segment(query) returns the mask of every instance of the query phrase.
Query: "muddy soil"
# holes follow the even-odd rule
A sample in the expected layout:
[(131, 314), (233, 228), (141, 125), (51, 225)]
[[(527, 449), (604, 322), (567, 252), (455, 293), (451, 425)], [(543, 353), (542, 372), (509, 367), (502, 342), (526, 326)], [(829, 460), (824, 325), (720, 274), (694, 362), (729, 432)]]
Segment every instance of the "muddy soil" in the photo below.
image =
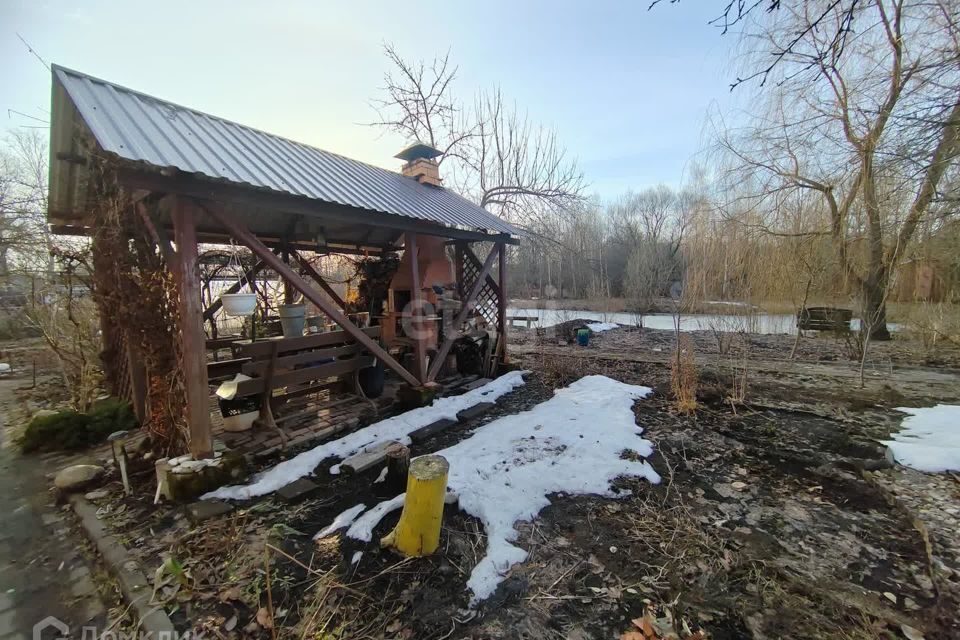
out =
[[(951, 366), (922, 364), (907, 344), (879, 347), (867, 362), (862, 389), (857, 364), (841, 356), (841, 348), (801, 342), (793, 362), (787, 359), (793, 346), (790, 337), (752, 336), (748, 345), (722, 347), (711, 335), (694, 336), (700, 379), (697, 412), (680, 416), (670, 401), (671, 333), (621, 329), (595, 335), (586, 349), (518, 331), (510, 350), (516, 363), (533, 371), (527, 385), (502, 398), (495, 410), (415, 447), (414, 455), (440, 450), (500, 415), (522, 411), (550, 397), (552, 390), (593, 372), (652, 387), (655, 394), (635, 404), (637, 420), (657, 449), (650, 461), (664, 481), (621, 480), (622, 500), (557, 495), (535, 521), (516, 525), (529, 559), (512, 570), (495, 595), (476, 609), (469, 609), (465, 580), (485, 550), (483, 527), (451, 505), (446, 510), (439, 553), (412, 561), (379, 549), (376, 541), (396, 524), (399, 511), (383, 519), (369, 545), (332, 537), (316, 543), (310, 538), (342, 511), (360, 502), (370, 506), (390, 497), (374, 482), (378, 468), (357, 476), (328, 476), (329, 460), (317, 467), (318, 493), (291, 506), (273, 497), (241, 504), (229, 515), (191, 526), (180, 507), (153, 507), (150, 464), (135, 469), (136, 496), (101, 503), (101, 514), (152, 574), (164, 557), (175, 557), (185, 569), (185, 581), (166, 580), (157, 593), (180, 628), (198, 625), (221, 638), (271, 637), (271, 625), (280, 637), (363, 638), (617, 638), (647, 611), (668, 620), (682, 638), (701, 628), (711, 638), (901, 638), (915, 630), (928, 638), (959, 638), (960, 553), (955, 549), (960, 483), (950, 475), (934, 476), (891, 466), (879, 441), (896, 429), (902, 416), (894, 407), (960, 400), (960, 376)], [(959, 362), (949, 351), (943, 361)]]

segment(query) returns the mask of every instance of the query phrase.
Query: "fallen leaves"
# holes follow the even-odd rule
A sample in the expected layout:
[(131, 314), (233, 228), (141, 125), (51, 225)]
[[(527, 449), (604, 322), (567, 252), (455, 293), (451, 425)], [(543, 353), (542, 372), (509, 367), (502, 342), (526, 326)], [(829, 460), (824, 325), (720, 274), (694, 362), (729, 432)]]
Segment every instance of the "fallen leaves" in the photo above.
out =
[(677, 621), (668, 607), (661, 608), (659, 617), (653, 607), (648, 606), (645, 610), (644, 615), (631, 621), (635, 628), (621, 633), (620, 640), (707, 640), (709, 636), (705, 630), (699, 628), (696, 632), (692, 631), (685, 620), (680, 620), (678, 630)]
[(273, 629), (273, 620), (269, 611), (265, 606), (258, 609), (256, 616), (256, 621), (263, 629)]

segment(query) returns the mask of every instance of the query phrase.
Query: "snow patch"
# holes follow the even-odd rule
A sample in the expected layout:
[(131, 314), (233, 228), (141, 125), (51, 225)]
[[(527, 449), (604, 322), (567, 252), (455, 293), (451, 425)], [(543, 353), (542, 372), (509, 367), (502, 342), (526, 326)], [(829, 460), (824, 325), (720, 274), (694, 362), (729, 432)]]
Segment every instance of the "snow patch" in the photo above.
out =
[(361, 503), (342, 512), (336, 516), (332, 523), (315, 535), (313, 539), (318, 540), (352, 524), (359, 514), (366, 508), (365, 504)]
[(593, 332), (602, 332), (610, 330), (619, 328), (620, 325), (616, 323), (604, 322), (599, 322), (595, 323), (590, 323), (585, 326)]
[[(247, 485), (226, 486), (206, 494), (200, 499), (221, 499), (244, 500), (270, 493), (300, 478), (311, 474), (323, 460), (333, 457), (344, 459), (367, 448), (377, 446), (392, 440), (407, 444), (412, 443), (407, 434), (443, 418), (455, 420), (458, 412), (482, 402), (492, 402), (525, 383), (522, 377), (528, 371), (513, 371), (462, 395), (440, 398), (427, 407), (418, 408), (379, 422), (330, 442), (325, 443), (283, 462), (256, 476), (254, 482)], [(339, 464), (329, 470), (334, 474), (339, 473)]]
[(358, 551), (353, 554), (353, 555), (351, 559), (351, 565), (356, 565), (361, 559), (363, 555), (363, 551)]
[(355, 521), (347, 531), (346, 536), (352, 538), (365, 542), (370, 542), (372, 538), (372, 531), (383, 518), (389, 513), (403, 506), (405, 498), (405, 492), (389, 500), (380, 503), (365, 513)]
[(933, 407), (923, 408), (897, 408), (897, 410), (910, 415), (902, 421), (902, 430), (894, 435), (892, 440), (881, 442), (889, 448), (898, 463), (917, 470), (927, 472), (960, 471), (960, 406), (940, 404)]
[[(588, 376), (555, 393), (554, 397), (528, 411), (498, 419), (476, 430), (471, 437), (437, 453), (449, 461), (448, 497), (458, 496), (460, 509), (482, 520), (488, 537), (486, 554), (474, 569), (466, 585), (473, 593), (472, 605), (490, 596), (512, 566), (525, 560), (528, 552), (510, 543), (516, 538), (515, 522), (532, 520), (549, 503), (548, 495), (561, 492), (568, 495), (595, 494), (613, 498), (625, 497), (629, 492), (616, 493), (610, 487), (611, 481), (620, 476), (642, 476), (654, 484), (660, 481), (658, 474), (644, 461), (624, 459), (621, 455), (626, 449), (648, 457), (654, 448), (649, 441), (639, 438), (643, 430), (636, 425), (632, 408), (634, 401), (648, 395), (652, 389), (622, 383), (603, 376)], [(391, 500), (381, 503), (359, 518), (347, 532), (347, 536), (366, 541), (371, 539), (373, 529), (386, 514), (402, 506), (405, 493)]]

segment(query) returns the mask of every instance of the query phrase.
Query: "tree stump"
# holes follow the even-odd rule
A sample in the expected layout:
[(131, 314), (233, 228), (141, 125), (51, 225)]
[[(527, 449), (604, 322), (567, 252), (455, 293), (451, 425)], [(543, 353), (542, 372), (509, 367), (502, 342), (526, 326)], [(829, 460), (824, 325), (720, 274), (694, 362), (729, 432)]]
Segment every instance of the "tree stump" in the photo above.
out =
[(399, 522), (393, 531), (381, 540), (381, 546), (389, 546), (406, 556), (424, 556), (432, 554), (438, 548), (440, 535), (449, 468), (449, 464), (443, 456), (430, 455), (417, 458), (410, 463), (405, 502)]
[(410, 462), (410, 452), (408, 447), (398, 443), (390, 446), (386, 452), (387, 470), (387, 474), (385, 480), (385, 488), (389, 490), (393, 496), (403, 492), (406, 486)]

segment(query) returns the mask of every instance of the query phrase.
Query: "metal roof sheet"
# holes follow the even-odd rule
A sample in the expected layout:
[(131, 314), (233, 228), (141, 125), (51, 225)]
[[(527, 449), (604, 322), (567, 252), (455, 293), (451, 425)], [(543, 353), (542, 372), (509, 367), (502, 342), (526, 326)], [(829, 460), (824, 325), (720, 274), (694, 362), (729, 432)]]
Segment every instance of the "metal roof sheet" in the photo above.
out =
[(55, 65), (53, 71), (102, 148), (126, 160), (146, 163), (162, 168), (170, 167), (212, 178), (369, 210), (423, 220), (449, 226), (517, 235), (517, 231), (510, 225), (472, 202), (445, 188), (421, 184), (413, 178), (187, 108)]

